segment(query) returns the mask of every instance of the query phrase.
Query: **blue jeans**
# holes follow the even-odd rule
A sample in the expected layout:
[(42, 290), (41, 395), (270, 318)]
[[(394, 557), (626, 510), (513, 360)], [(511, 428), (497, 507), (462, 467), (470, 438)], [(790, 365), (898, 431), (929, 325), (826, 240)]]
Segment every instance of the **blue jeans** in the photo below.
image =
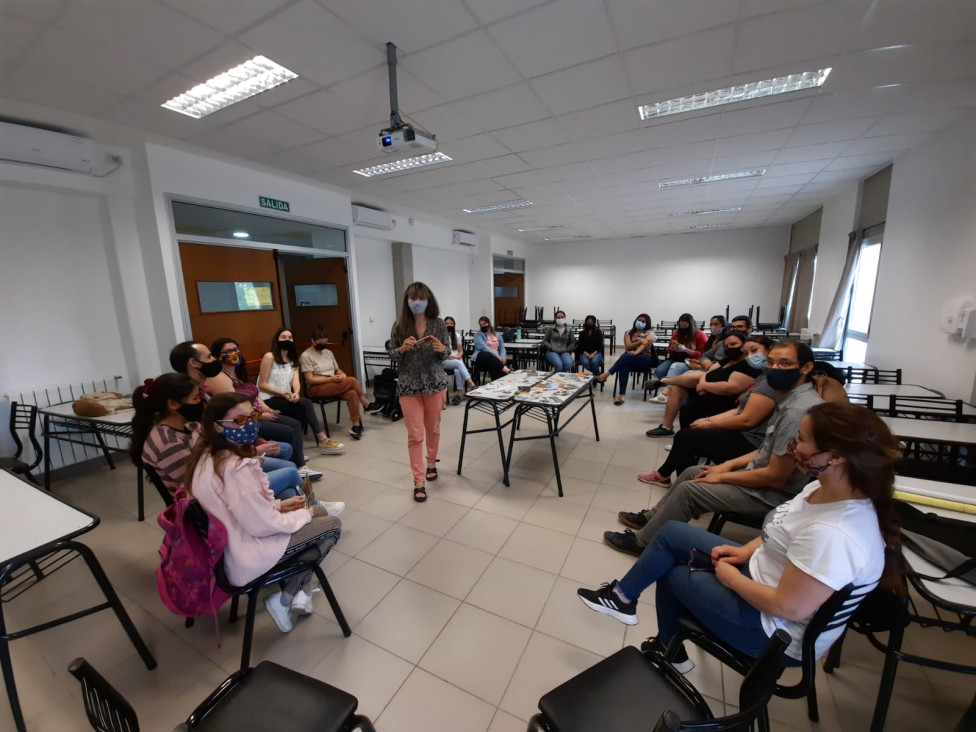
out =
[(595, 375), (600, 373), (604, 360), (604, 354), (597, 352), (592, 358), (588, 358), (585, 354), (580, 354), (580, 361), (583, 367)]
[(655, 376), (660, 379), (677, 376), (689, 370), (689, 366), (683, 361), (672, 361), (668, 359), (659, 364), (655, 370)]
[[(280, 457), (264, 457), (262, 467), (269, 481), (269, 486), (276, 498), (283, 499), (301, 495), (300, 485), (301, 479), (294, 464), (288, 460)], [(289, 456), (291, 451), (291, 445), (284, 445), (288, 448)], [(283, 448), (282, 454), (285, 452)]]
[(646, 371), (651, 368), (653, 361), (650, 355), (643, 353), (636, 355), (629, 353), (623, 353), (609, 370), (609, 374), (619, 374), (619, 391), (621, 398), (625, 395), (631, 371)]
[[(713, 573), (701, 571), (692, 572), (686, 564), (693, 547), (708, 553), (716, 546), (739, 544), (683, 522), (669, 521), (655, 536), (634, 565), (616, 586), (632, 602), (651, 584), (657, 583), (655, 604), (658, 618), (659, 638), (664, 645), (668, 644), (679, 628), (679, 618), (689, 613), (724, 642), (745, 654), (756, 657), (770, 640), (762, 626), (760, 612), (735, 592), (723, 586)], [(748, 565), (741, 565), (738, 569), (748, 576)]]
[(545, 357), (547, 362), (558, 371), (563, 372), (572, 372), (574, 363), (573, 354), (568, 352), (558, 353), (551, 351), (547, 351)]
[(448, 359), (443, 362), (443, 366), (446, 372), (450, 373), (453, 372), (455, 383), (455, 387), (457, 391), (461, 391), (469, 378), (470, 380), (470, 374), (464, 364), (461, 360)]

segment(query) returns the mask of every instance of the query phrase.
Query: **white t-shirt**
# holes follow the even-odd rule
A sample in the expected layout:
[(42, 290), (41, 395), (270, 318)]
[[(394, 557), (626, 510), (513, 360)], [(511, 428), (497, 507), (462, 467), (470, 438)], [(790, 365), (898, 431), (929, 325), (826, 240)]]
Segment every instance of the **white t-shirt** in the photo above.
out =
[[(822, 504), (811, 504), (806, 499), (821, 486), (818, 480), (807, 485), (796, 497), (774, 509), (767, 515), (762, 531), (762, 544), (750, 558), (749, 569), (753, 580), (766, 585), (777, 586), (788, 561), (801, 571), (836, 591), (850, 583), (860, 586), (878, 583), (884, 567), (884, 545), (876, 512), (870, 499), (854, 499)], [(763, 629), (771, 636), (777, 628), (785, 629), (793, 640), (786, 653), (793, 658), (800, 659), (802, 637), (810, 619), (791, 621), (761, 613)], [(816, 657), (823, 655), (844, 629), (839, 627), (822, 633), (816, 643)]]

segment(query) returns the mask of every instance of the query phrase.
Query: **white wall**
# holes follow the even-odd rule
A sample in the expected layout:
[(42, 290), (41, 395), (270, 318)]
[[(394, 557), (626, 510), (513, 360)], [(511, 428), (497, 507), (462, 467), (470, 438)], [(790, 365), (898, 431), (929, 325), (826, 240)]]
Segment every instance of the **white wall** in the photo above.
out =
[(827, 315), (837, 289), (846, 259), (847, 253), (849, 234), (856, 226), (858, 207), (860, 184), (850, 185), (840, 194), (824, 203), (822, 216), (809, 326), (812, 330), (822, 332)]
[[(446, 250), (420, 246), (413, 246), (413, 262), (414, 280), (426, 283), (433, 291), (438, 301), (442, 317), (451, 316), (455, 318), (459, 329), (466, 330), (472, 328), (472, 324), (467, 322), (470, 299), (469, 269), (473, 258), (463, 251)], [(397, 307), (399, 307), (403, 293), (398, 294)]]
[(360, 327), (361, 342), (362, 346), (381, 347), (389, 337), (391, 327), (396, 315), (398, 300), (394, 288), (392, 250), (391, 242), (360, 236), (356, 236), (355, 258), (360, 302)]
[(638, 313), (647, 312), (654, 322), (677, 319), (682, 312), (689, 312), (699, 321), (724, 312), (728, 304), (733, 315), (747, 312), (750, 305), (760, 305), (764, 319), (778, 312), (784, 260), (789, 244), (789, 226), (773, 227), (589, 242), (534, 244), (534, 266), (529, 280), (533, 289), (533, 303), (543, 304), (548, 312), (553, 305), (561, 306), (572, 320), (592, 313), (600, 319), (611, 318), (618, 327), (617, 338), (622, 343), (622, 335)]
[(976, 298), (976, 208), (973, 204), (973, 192), (976, 188), (976, 115), (972, 115), (938, 133), (895, 160), (866, 361), (883, 368), (903, 368), (906, 382), (931, 386), (954, 398), (973, 398), (976, 369), (976, 340), (960, 341), (939, 331), (937, 325), (946, 299), (965, 295)]

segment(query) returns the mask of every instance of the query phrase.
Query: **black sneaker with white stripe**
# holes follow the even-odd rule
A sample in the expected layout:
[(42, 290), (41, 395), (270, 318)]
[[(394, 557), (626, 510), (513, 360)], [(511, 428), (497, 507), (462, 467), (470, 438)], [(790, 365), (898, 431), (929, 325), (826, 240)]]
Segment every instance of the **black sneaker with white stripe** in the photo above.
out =
[[(683, 644), (678, 649), (674, 657), (670, 662), (673, 667), (681, 674), (686, 674), (695, 668), (695, 663), (688, 656)], [(663, 659), (665, 655), (666, 647), (658, 637), (650, 637), (640, 645), (640, 650), (645, 653), (651, 653), (659, 656)]]
[(636, 613), (637, 605), (636, 600), (629, 603), (622, 602), (614, 591), (617, 581), (609, 583), (604, 583), (598, 590), (578, 589), (577, 593), (583, 603), (594, 610), (608, 615), (627, 625), (634, 625), (638, 623), (638, 618)]

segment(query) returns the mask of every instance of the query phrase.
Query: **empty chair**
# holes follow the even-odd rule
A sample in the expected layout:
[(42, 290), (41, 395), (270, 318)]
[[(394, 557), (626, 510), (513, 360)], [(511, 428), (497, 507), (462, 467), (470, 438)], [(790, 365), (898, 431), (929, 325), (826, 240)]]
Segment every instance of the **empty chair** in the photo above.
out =
[(76, 658), (68, 667), (68, 671), (80, 681), (84, 707), (92, 729), (98, 732), (138, 732), (139, 728), (138, 719), (135, 711), (125, 698), (110, 684), (83, 658)]
[[(921, 397), (908, 397), (891, 394), (889, 400), (886, 415), (892, 417), (903, 417), (932, 419), (946, 421), (964, 421), (962, 400), (956, 399)], [(875, 411), (884, 411), (884, 400), (876, 400), (873, 407)]]
[[(11, 457), (0, 457), (0, 469), (7, 469), (17, 474), (23, 475), (36, 485), (37, 481), (31, 473), (40, 463), (43, 458), (43, 452), (36, 435), (37, 415), (37, 406), (12, 401), (10, 410), (9, 430), (16, 447), (15, 454)], [(24, 430), (32, 446), (34, 456), (33, 461), (29, 463), (21, 459), (24, 449), (24, 445), (19, 434), (19, 430)]]

